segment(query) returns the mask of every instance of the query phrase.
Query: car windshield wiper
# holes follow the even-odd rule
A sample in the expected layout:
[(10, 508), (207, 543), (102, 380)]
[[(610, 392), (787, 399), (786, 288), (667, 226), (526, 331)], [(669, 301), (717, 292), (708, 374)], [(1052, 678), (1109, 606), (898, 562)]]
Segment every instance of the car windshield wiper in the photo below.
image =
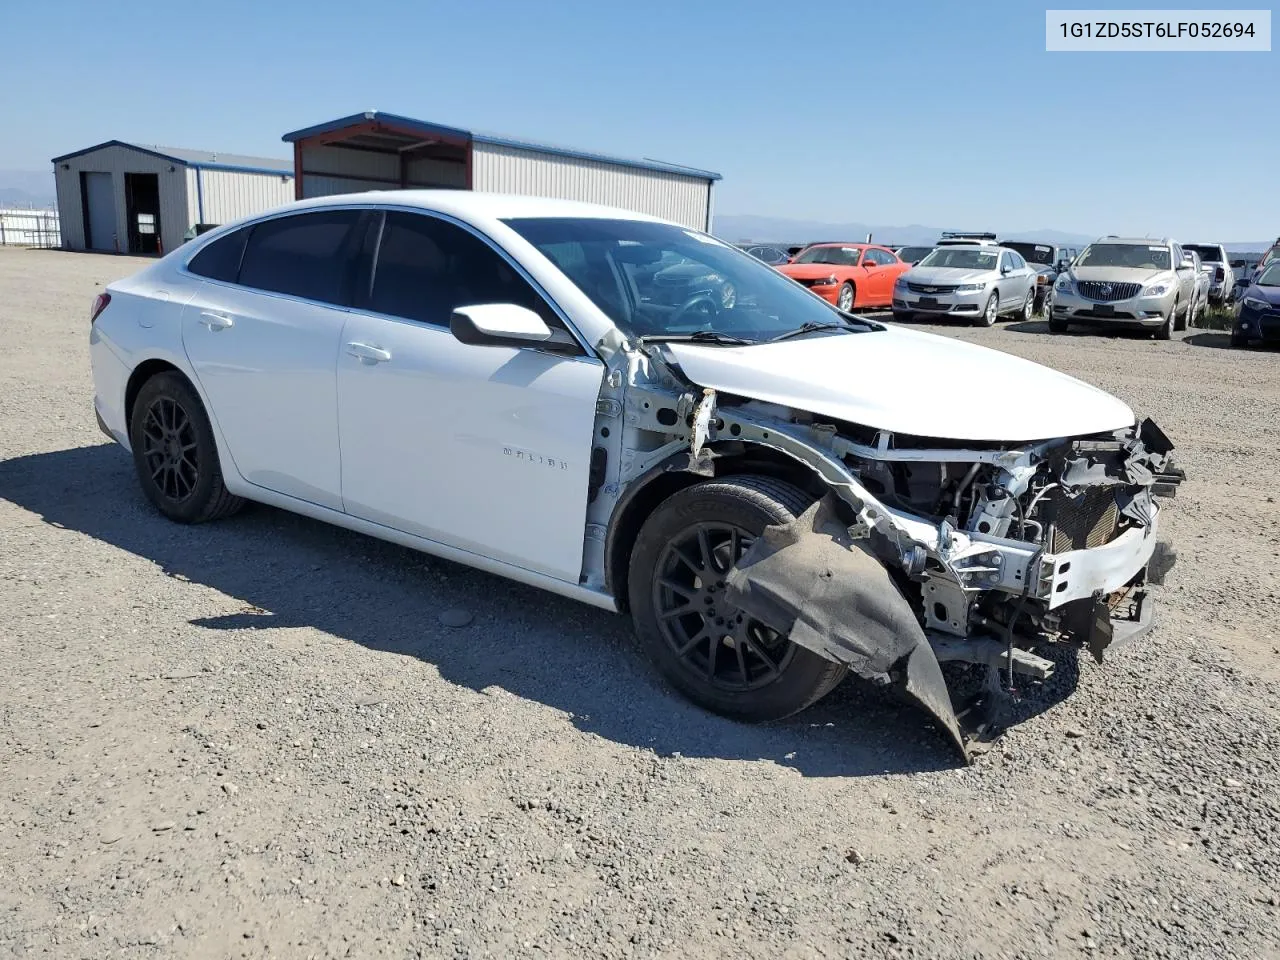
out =
[(855, 325), (865, 331), (871, 331), (879, 328), (867, 320), (851, 315), (845, 321), (838, 323), (809, 321), (794, 329), (770, 338), (768, 342), (775, 342), (820, 331), (831, 330), (837, 330), (853, 332)]
[(642, 342), (681, 342), (710, 343), (726, 345), (753, 345), (761, 342), (713, 330), (701, 330), (688, 334), (665, 334), (647, 335), (640, 338)]

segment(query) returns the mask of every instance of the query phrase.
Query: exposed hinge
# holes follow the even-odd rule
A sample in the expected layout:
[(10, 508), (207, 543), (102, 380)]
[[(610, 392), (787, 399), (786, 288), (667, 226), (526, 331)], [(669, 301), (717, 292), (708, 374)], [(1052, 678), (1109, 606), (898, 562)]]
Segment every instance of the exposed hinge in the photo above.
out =
[(605, 539), (607, 531), (605, 525), (595, 524), (588, 524), (585, 531), (586, 539), (602, 541)]
[(618, 401), (611, 399), (601, 399), (597, 401), (596, 410), (597, 415), (617, 418), (621, 413), (621, 405)]

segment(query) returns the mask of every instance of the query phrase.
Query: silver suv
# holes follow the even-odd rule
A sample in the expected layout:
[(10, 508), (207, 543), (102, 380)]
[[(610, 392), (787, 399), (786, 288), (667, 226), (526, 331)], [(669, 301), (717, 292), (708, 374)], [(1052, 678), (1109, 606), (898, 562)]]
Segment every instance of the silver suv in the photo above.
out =
[(1017, 251), (990, 242), (945, 240), (936, 248), (896, 281), (893, 291), (893, 316), (898, 321), (911, 320), (917, 313), (967, 319), (975, 325), (992, 326), (1000, 315), (1012, 313), (1024, 320), (1030, 320), (1035, 308), (1036, 273)]
[(1065, 332), (1071, 324), (1097, 326), (1114, 325), (1137, 326), (1155, 330), (1156, 339), (1169, 339), (1174, 329), (1186, 329), (1195, 312), (1197, 269), (1178, 243), (1169, 239), (1123, 238), (1108, 236), (1092, 243), (1055, 282), (1049, 326), (1050, 332)]

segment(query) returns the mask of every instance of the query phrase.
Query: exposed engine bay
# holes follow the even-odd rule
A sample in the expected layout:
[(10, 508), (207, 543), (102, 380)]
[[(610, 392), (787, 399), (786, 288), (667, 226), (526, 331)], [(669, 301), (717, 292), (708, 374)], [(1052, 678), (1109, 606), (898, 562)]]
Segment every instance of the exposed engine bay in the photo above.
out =
[(792, 640), (877, 682), (896, 684), (934, 716), (968, 758), (968, 744), (990, 724), (959, 721), (965, 707), (951, 703), (939, 663), (955, 661), (986, 666), (992, 692), (1000, 676), (1047, 678), (1055, 665), (1034, 651), (1050, 642), (1081, 647), (1097, 658), (1144, 633), (1152, 622), (1146, 586), (1160, 581), (1175, 557), (1157, 538), (1160, 497), (1173, 496), (1184, 475), (1171, 458), (1172, 443), (1150, 419), (1106, 434), (1019, 443), (971, 442), (902, 435), (691, 385), (660, 356), (637, 348), (626, 373), (615, 369), (600, 402), (597, 427), (623, 426), (617, 443), (599, 449), (599, 472), (593, 476), (584, 577), (614, 590), (609, 565), (618, 548), (617, 515), (648, 477), (674, 471), (712, 477), (763, 450), (776, 461), (795, 463), (813, 473), (819, 502), (787, 528), (770, 528), (740, 560), (727, 581), (731, 596), (742, 609)]

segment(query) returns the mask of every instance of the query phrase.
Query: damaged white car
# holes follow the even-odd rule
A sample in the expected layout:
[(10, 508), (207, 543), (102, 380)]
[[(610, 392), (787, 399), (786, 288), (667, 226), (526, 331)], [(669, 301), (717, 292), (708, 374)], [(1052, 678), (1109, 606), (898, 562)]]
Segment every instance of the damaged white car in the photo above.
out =
[(778, 719), (813, 704), (849, 671), (908, 692), (966, 752), (966, 739), (939, 666), (946, 660), (985, 666), (992, 681), (1010, 671), (1046, 676), (1053, 664), (1034, 652), (1046, 643), (1071, 643), (1101, 654), (1151, 624), (1145, 588), (1173, 558), (1158, 542), (1159, 500), (1182, 480), (1164, 433), (1111, 396), (1065, 375), (1001, 353), (844, 314), (759, 261), (702, 233), (638, 214), (562, 201), (468, 193), (399, 191), (308, 200), (204, 235), (102, 293), (93, 306), (91, 346), (100, 427), (132, 452), (143, 491), (167, 517), (193, 523), (230, 514), (245, 498), (279, 506), (605, 607), (630, 611), (641, 640), (668, 681), (705, 708), (746, 720)]

